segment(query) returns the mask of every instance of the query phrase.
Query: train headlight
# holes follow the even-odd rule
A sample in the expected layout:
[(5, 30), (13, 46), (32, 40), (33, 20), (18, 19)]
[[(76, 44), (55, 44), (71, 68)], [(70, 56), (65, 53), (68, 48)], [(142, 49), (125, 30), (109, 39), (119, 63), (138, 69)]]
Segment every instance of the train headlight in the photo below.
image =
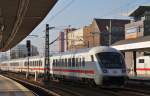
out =
[(103, 73), (107, 73), (109, 72), (105, 69), (103, 69)]
[(122, 73), (126, 73), (126, 69), (122, 69)]

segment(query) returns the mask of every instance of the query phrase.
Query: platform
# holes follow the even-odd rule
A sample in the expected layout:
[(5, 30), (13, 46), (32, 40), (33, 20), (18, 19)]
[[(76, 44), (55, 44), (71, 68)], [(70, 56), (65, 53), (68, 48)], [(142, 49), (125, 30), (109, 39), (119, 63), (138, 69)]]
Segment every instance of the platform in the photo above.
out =
[(32, 92), (20, 84), (12, 80), (1, 75), (0, 76), (0, 96), (35, 96)]

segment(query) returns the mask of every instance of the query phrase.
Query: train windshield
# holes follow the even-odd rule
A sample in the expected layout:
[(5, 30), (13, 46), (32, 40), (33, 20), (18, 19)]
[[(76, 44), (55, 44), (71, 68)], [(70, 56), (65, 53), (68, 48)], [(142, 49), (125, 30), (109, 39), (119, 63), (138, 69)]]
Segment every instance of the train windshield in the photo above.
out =
[(100, 64), (102, 64), (100, 66), (104, 68), (121, 68), (125, 66), (124, 63), (122, 55), (118, 53), (112, 52), (101, 52), (103, 53), (98, 53), (97, 56), (98, 59)]

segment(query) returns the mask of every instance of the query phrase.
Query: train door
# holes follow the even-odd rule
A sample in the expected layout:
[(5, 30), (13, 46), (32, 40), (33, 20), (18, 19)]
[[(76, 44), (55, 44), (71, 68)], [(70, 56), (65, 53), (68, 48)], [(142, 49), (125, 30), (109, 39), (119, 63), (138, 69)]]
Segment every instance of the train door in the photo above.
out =
[(79, 69), (80, 71), (81, 69), (80, 70), (81, 66), (81, 59), (82, 57), (78, 55), (76, 57), (76, 66), (75, 64), (76, 68), (76, 70), (79, 72), (76, 72), (76, 77), (80, 77)]
[(145, 62), (144, 60), (145, 65), (146, 75), (148, 77), (150, 77), (150, 63), (149, 65), (150, 61), (150, 57), (149, 56), (145, 56), (145, 60), (144, 58)]
[(137, 69), (137, 75), (140, 76), (147, 76), (146, 66), (147, 66), (145, 62), (145, 58), (141, 57), (142, 58), (138, 58), (137, 61), (137, 66), (136, 71)]

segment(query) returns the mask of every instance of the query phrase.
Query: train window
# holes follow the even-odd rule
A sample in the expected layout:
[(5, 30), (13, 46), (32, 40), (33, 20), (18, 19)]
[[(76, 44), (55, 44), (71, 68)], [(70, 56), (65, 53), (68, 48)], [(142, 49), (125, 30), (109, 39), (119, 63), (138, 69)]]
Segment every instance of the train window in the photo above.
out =
[(61, 59), (59, 59), (58, 61), (58, 65), (60, 68), (61, 64)]
[(63, 67), (63, 59), (61, 59), (61, 67)]
[(85, 66), (85, 58), (82, 58), (82, 66)]
[(38, 62), (38, 66), (40, 66), (40, 59)]
[(59, 59), (59, 61), (58, 66), (61, 67), (61, 59)]
[(35, 66), (37, 66), (37, 61), (35, 61)]
[(38, 65), (37, 64), (36, 60), (35, 62), (34, 60), (34, 66)]
[(139, 59), (139, 63), (144, 63), (144, 59)]
[(32, 66), (35, 66), (35, 62), (36, 63), (34, 60)]
[(42, 66), (42, 61), (40, 61), (40, 66)]
[(32, 61), (31, 66), (34, 66), (34, 61)]
[(56, 61), (56, 68), (58, 64), (57, 58)]
[(92, 54), (91, 57), (91, 61), (94, 62), (94, 58)]
[(36, 62), (35, 60), (35, 66), (39, 65), (38, 64), (37, 60)]
[(71, 59), (69, 57), (68, 62), (68, 66), (71, 67)]
[(31, 60), (29, 63), (29, 66), (31, 66)]
[(33, 61), (31, 66), (34, 66), (35, 65), (35, 61)]
[(80, 67), (82, 62), (81, 57), (78, 65)]
[(39, 65), (37, 66), (42, 66), (40, 65), (41, 61), (39, 61)]
[(53, 66), (55, 66), (55, 60), (53, 60)]
[(78, 67), (78, 58), (76, 58), (76, 62), (75, 63), (76, 65), (74, 66)]
[(32, 61), (31, 66), (35, 65), (34, 64), (34, 61)]
[(72, 58), (72, 67), (75, 67), (75, 58)]
[(67, 59), (65, 57), (65, 67), (67, 67)]
[(39, 66), (41, 66), (41, 61), (39, 61)]

